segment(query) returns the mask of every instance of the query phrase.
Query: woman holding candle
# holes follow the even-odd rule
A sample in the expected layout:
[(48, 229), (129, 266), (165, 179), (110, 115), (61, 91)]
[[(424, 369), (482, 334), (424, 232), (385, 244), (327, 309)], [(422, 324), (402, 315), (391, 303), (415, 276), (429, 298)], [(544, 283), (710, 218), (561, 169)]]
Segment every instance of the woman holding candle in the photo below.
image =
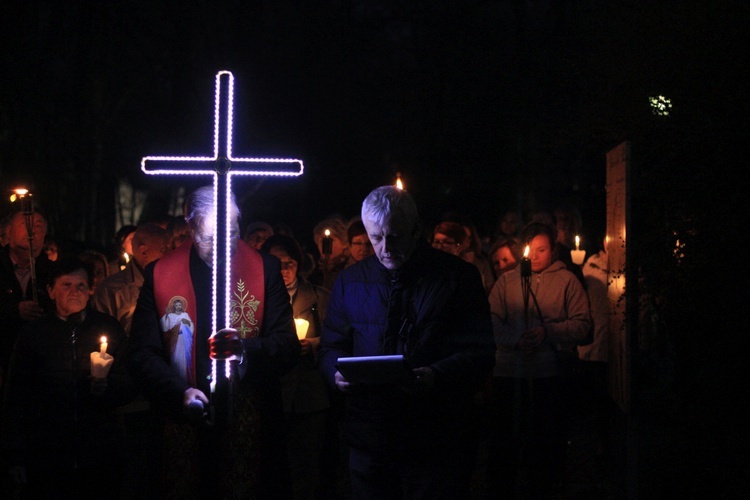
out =
[[(114, 411), (115, 407), (128, 401), (132, 395), (124, 361), (125, 335), (118, 321), (110, 316), (87, 308), (91, 275), (88, 266), (76, 258), (69, 257), (55, 261), (47, 286), (50, 298), (54, 300), (55, 311), (27, 325), (18, 337), (13, 353), (3, 407), (2, 424), (2, 447), (12, 478), (19, 486), (24, 485), (29, 498), (50, 498), (63, 493), (72, 497), (88, 498), (95, 493), (117, 496), (117, 486), (121, 468), (121, 438)], [(105, 377), (96, 378), (91, 375), (91, 352), (99, 356), (103, 348), (101, 336), (106, 336), (106, 353), (114, 358)], [(106, 489), (102, 492), (102, 478)]]
[(320, 286), (330, 291), (339, 273), (345, 268), (349, 255), (349, 250), (346, 223), (340, 217), (332, 217), (317, 224), (313, 230), (313, 237), (319, 252), (320, 257), (316, 268), (310, 275), (308, 279), (310, 283)]
[[(490, 493), (494, 495), (551, 497), (565, 469), (566, 423), (569, 396), (566, 392), (569, 374), (566, 370), (575, 359), (575, 346), (586, 339), (591, 323), (587, 296), (579, 281), (557, 258), (555, 251), (556, 227), (540, 222), (531, 222), (521, 233), (521, 244), (529, 247), (529, 261), (531, 273), (528, 289), (529, 299), (525, 300), (520, 267), (499, 277), (489, 296), (497, 349), (493, 381), (494, 409), (488, 473)], [(518, 474), (521, 464), (529, 464), (528, 474)], [(528, 477), (528, 485), (518, 485), (519, 477)]]
[(290, 297), (294, 318), (306, 320), (309, 325), (304, 338), (300, 339), (301, 356), (294, 369), (282, 377), (282, 394), (287, 434), (288, 453), (293, 485), (294, 499), (315, 498), (318, 489), (324, 485), (321, 474), (328, 469), (323, 462), (327, 419), (330, 418), (330, 403), (327, 389), (317, 366), (317, 353), (322, 322), (324, 318), (329, 295), (327, 290), (309, 283), (298, 272), (303, 255), (297, 241), (286, 235), (276, 234), (267, 239), (260, 250), (278, 258), (281, 262), (281, 273)]

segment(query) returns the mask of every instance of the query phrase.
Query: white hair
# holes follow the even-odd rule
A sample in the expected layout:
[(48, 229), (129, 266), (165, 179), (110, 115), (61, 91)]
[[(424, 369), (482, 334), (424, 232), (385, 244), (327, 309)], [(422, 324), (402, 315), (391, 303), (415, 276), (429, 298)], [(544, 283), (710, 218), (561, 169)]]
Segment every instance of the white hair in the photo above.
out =
[(386, 185), (377, 188), (370, 192), (363, 202), (361, 210), (361, 217), (363, 221), (368, 220), (381, 227), (386, 221), (391, 219), (394, 215), (398, 217), (402, 217), (412, 224), (418, 224), (419, 217), (416, 205), (412, 197), (404, 190), (394, 186)]
[[(189, 226), (193, 228), (199, 227), (203, 224), (203, 220), (208, 216), (213, 214), (215, 210), (214, 187), (210, 185), (198, 188), (189, 195), (186, 201), (185, 219)], [(231, 205), (237, 215), (238, 219), (240, 213), (235, 198), (234, 194), (230, 192)]]

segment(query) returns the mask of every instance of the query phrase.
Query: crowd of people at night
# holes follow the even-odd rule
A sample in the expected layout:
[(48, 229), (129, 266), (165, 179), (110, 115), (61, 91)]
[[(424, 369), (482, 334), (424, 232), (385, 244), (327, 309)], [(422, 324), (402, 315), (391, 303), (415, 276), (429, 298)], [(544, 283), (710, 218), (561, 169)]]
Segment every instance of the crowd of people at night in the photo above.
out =
[[(595, 421), (601, 456), (608, 454), (607, 427), (612, 409), (607, 390), (608, 318), (606, 246), (579, 263), (570, 259), (575, 237), (583, 231), (579, 213), (571, 208), (522, 216), (513, 210), (499, 215), (495, 233), (481, 236), (469, 218), (449, 212), (433, 227), (426, 227), (410, 194), (392, 185), (375, 188), (363, 201), (360, 213), (348, 219), (333, 215), (318, 222), (308, 235), (295, 235), (286, 224), (244, 223), (233, 198), (228, 221), (229, 261), (217, 256), (214, 191), (208, 185), (189, 194), (181, 216), (121, 227), (113, 237), (117, 244), (109, 254), (94, 247), (69, 252), (50, 237), (43, 213), (13, 212), (0, 223), (0, 387), (0, 443), (4, 498), (267, 498), (320, 499), (477, 498), (476, 471), (483, 467), (481, 498), (553, 498), (563, 493), (569, 429), (575, 418)], [(228, 325), (216, 320), (212, 290), (217, 272), (228, 273)], [(360, 358), (364, 372), (343, 370), (341, 358)], [(382, 378), (367, 376), (368, 361), (384, 372)]]

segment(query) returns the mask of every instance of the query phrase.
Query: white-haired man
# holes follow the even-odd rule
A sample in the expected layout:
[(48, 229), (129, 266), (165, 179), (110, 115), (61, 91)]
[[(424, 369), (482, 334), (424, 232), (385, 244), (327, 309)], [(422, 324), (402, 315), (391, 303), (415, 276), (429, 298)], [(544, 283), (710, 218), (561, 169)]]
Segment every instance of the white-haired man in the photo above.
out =
[[(283, 281), (278, 259), (260, 253), (239, 239), (239, 211), (232, 198), (230, 230), (232, 247), (231, 280), (232, 330), (212, 331), (212, 272), (216, 214), (213, 186), (206, 186), (193, 192), (187, 200), (186, 215), (191, 239), (146, 268), (144, 284), (138, 299), (131, 330), (131, 368), (135, 381), (157, 410), (169, 418), (165, 435), (165, 458), (172, 467), (166, 467), (165, 487), (170, 494), (180, 498), (198, 496), (202, 498), (237, 496), (267, 498), (289, 486), (282, 429), (283, 417), (279, 376), (297, 363), (300, 349), (295, 330), (289, 296)], [(183, 417), (195, 416), (194, 406), (209, 408), (211, 359), (239, 359), (240, 368), (234, 391), (233, 417), (228, 429), (216, 429), (200, 418), (192, 418), (192, 427)], [(160, 321), (177, 297), (193, 323), (193, 328), (162, 331)], [(190, 349), (179, 349), (189, 343), (176, 338), (186, 332), (193, 335)]]
[[(349, 471), (354, 498), (459, 498), (465, 493), (476, 442), (473, 432), (478, 426), (474, 398), (479, 383), (488, 376), (494, 363), (494, 342), (488, 304), (477, 268), (455, 256), (430, 248), (422, 234), (422, 227), (414, 200), (407, 192), (391, 186), (383, 186), (372, 191), (363, 202), (361, 216), (376, 254), (343, 270), (332, 290), (320, 345), (320, 366), (328, 381), (346, 395), (347, 413), (344, 432), (350, 448)], [(337, 368), (338, 359), (342, 357), (388, 355), (402, 354), (413, 370), (414, 379), (402, 384), (370, 384), (347, 380)]]

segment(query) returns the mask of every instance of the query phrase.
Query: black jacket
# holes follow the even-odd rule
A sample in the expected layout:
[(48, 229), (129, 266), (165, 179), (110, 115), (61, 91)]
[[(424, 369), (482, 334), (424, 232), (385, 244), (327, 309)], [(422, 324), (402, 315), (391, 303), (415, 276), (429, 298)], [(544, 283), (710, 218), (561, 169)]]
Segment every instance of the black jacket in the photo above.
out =
[[(22, 465), (43, 471), (51, 467), (57, 471), (79, 469), (101, 462), (117, 461), (121, 440), (114, 412), (116, 407), (129, 401), (133, 394), (127, 371), (125, 334), (117, 320), (108, 315), (88, 309), (82, 322), (79, 317), (66, 322), (53, 313), (27, 324), (18, 337), (11, 360), (2, 410), (2, 442), (5, 456), (10, 465)], [(100, 338), (106, 334), (108, 341), (107, 352), (115, 357), (107, 378), (107, 389), (100, 395), (92, 394), (90, 372), (90, 353), (100, 350)]]
[[(25, 323), (20, 316), (18, 306), (21, 301), (32, 300), (33, 294), (30, 279), (26, 290), (22, 290), (15, 273), (14, 267), (9, 254), (9, 247), (0, 248), (0, 377), (4, 376), (2, 372), (7, 370), (15, 340)], [(53, 312), (53, 305), (47, 294), (46, 287), (47, 278), (52, 262), (47, 258), (46, 254), (42, 252), (35, 262), (37, 292), (40, 305), (48, 312)]]
[(429, 367), (435, 372), (436, 384), (430, 393), (416, 397), (394, 386), (371, 386), (347, 397), (347, 435), (352, 446), (373, 451), (397, 448), (428, 450), (432, 447), (459, 446), (467, 425), (477, 425), (472, 420), (473, 398), (480, 383), (493, 367), (495, 348), (488, 303), (477, 268), (452, 255), (431, 248), (423, 242), (405, 265), (396, 272), (386, 270), (374, 255), (342, 271), (331, 293), (319, 351), (321, 369), (328, 382), (332, 385), (338, 357), (404, 354), (412, 368)]

